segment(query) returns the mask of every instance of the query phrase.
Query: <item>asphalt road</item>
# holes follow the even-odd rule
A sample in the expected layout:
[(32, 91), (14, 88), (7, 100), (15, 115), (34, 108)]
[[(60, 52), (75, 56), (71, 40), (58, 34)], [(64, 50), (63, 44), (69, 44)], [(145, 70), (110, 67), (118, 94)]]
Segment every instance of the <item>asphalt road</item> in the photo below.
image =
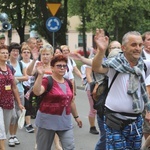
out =
[[(81, 89), (77, 89), (76, 103), (79, 114), (80, 117), (83, 123), (83, 127), (81, 128), (79, 128), (73, 118), (74, 127), (74, 131), (75, 141), (76, 150), (94, 150), (95, 145), (98, 140), (99, 136), (100, 135), (94, 135), (90, 133), (89, 132), (89, 126), (88, 117), (89, 105), (86, 93), (83, 89), (84, 88), (80, 88), (80, 81), (77, 81), (77, 86)], [(35, 142), (35, 134), (33, 133), (27, 133), (25, 130), (25, 128), (21, 129), (18, 129), (17, 136), (19, 139), (21, 144), (14, 147), (10, 147), (8, 146), (8, 142), (6, 142), (7, 148), (6, 146), (6, 150), (34, 150)], [(34, 123), (34, 119), (32, 119), (32, 123)], [(55, 150), (53, 146), (52, 150)], [(96, 125), (97, 127), (97, 123), (96, 121)]]
[[(95, 145), (97, 142), (99, 138), (99, 135), (94, 135), (89, 133), (89, 124), (88, 119), (89, 105), (86, 93), (83, 89), (84, 89), (81, 85), (81, 84), (80, 80), (76, 77), (77, 94), (76, 99), (76, 104), (80, 118), (81, 118), (83, 124), (83, 128), (79, 128), (73, 118), (74, 129), (75, 143), (76, 150), (94, 150)], [(8, 146), (8, 142), (6, 142), (6, 150), (36, 150), (34, 149), (35, 143), (35, 134), (33, 133), (27, 133), (25, 130), (25, 128), (21, 129), (18, 129), (17, 136), (19, 139), (21, 144), (14, 147), (10, 147)], [(34, 119), (32, 119), (32, 123), (34, 124)], [(52, 150), (56, 150), (55, 149), (53, 145)], [(144, 142), (145, 141), (143, 137), (143, 144)], [(97, 128), (97, 121), (96, 123), (95, 122)]]

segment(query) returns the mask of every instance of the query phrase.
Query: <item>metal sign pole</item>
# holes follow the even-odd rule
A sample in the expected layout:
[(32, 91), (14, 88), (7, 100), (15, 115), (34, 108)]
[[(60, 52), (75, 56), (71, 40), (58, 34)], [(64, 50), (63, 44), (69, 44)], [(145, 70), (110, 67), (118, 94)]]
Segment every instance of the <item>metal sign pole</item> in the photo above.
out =
[(47, 19), (46, 23), (46, 27), (51, 33), (52, 31), (52, 44), (54, 48), (55, 45), (55, 32), (57, 32), (61, 27), (61, 22), (59, 18), (55, 17), (51, 17)]
[(53, 36), (52, 40), (53, 38), (53, 46), (54, 48), (55, 40), (55, 32), (53, 32), (52, 36)]

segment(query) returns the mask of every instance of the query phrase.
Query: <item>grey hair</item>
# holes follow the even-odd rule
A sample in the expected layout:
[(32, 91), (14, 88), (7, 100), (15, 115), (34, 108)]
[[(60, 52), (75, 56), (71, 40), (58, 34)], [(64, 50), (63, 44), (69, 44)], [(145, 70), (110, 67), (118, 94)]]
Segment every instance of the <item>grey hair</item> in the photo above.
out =
[(122, 41), (122, 45), (124, 45), (128, 42), (129, 38), (130, 35), (141, 36), (141, 34), (137, 31), (132, 31), (128, 32), (123, 36)]
[(52, 56), (54, 52), (53, 46), (52, 48), (52, 45), (48, 44), (45, 45), (43, 45), (41, 49), (40, 47), (40, 54), (44, 51), (49, 51), (51, 54)]

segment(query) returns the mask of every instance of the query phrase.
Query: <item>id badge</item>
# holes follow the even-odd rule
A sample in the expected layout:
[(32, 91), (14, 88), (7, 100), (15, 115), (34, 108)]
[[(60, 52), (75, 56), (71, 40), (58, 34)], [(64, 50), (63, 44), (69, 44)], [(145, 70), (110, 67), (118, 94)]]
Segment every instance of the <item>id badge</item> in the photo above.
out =
[(5, 90), (11, 90), (11, 85), (6, 85), (5, 88)]

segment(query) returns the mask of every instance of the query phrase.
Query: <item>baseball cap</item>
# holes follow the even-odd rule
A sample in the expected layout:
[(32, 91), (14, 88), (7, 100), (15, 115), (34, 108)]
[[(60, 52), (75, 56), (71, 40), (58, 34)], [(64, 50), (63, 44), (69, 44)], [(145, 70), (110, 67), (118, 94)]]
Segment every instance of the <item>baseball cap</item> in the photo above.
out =
[(0, 37), (0, 39), (5, 39), (5, 35), (3, 34), (1, 34)]

